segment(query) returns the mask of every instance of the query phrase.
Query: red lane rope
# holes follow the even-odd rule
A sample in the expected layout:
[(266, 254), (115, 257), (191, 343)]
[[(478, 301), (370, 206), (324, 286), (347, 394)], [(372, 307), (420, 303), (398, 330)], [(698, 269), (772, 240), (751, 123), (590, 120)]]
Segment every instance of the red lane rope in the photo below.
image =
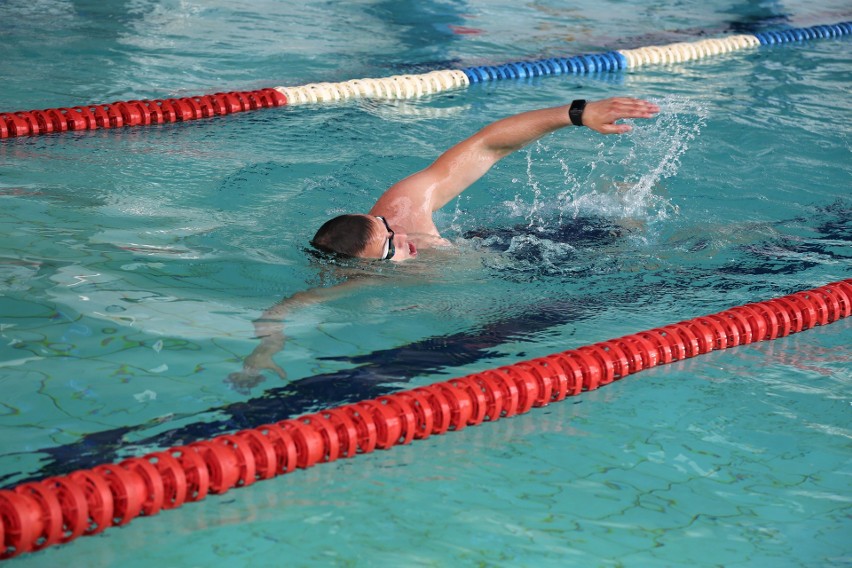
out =
[(224, 115), (245, 111), (282, 106), (288, 104), (285, 95), (272, 88), (250, 91), (238, 91), (201, 96), (151, 100), (137, 100), (95, 105), (4, 113), (0, 113), (0, 139), (72, 131), (91, 130), (179, 122)]
[(258, 427), (74, 473), (19, 485), (11, 490), (0, 490), (0, 560), (126, 524), (139, 515), (150, 515), (238, 487), (320, 463), (409, 443), (413, 440), (519, 414), (607, 384), (644, 369), (717, 350), (781, 337), (852, 315), (852, 278), (776, 299), (735, 307), (721, 312), (539, 358)]

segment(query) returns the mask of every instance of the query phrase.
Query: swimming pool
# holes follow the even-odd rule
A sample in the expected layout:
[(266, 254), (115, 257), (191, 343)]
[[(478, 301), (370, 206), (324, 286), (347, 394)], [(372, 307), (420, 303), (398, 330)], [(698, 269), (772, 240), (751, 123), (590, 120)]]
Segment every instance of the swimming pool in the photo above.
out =
[[(3, 142), (0, 181), (4, 197), (3, 380), (3, 485), (62, 472), (370, 396), (560, 350), (849, 277), (848, 41), (837, 39), (609, 76), (561, 77), (493, 84), (415, 101), (279, 109), (189, 124)], [(440, 564), (451, 561), (520, 564), (798, 564), (847, 562), (848, 467), (849, 321), (765, 345), (755, 345), (659, 369), (531, 414), (395, 450), (299, 472), (15, 561), (39, 566), (85, 555), (93, 565), (156, 562), (255, 564), (285, 555), (299, 563)], [(139, 2), (105, 9), (83, 3), (56, 4), (37, 35), (27, 23), (47, 5), (7, 3), (1, 9), (10, 26), (2, 70), (16, 79), (3, 94), (3, 110), (389, 75), (438, 62), (472, 64), (668, 41), (705, 29), (725, 31), (758, 22), (804, 25), (849, 19), (840, 6), (775, 5), (753, 13), (703, 3), (686, 14), (651, 3), (638, 8), (648, 18), (608, 17), (608, 6), (573, 11), (542, 3), (514, 10), (502, 4), (351, 3), (348, 7), (294, 9), (287, 4), (202, 5)], [(466, 133), (519, 109), (623, 93), (656, 98), (667, 112), (618, 141), (584, 132), (559, 133), (498, 165), (482, 183), (437, 218), (458, 249), (405, 266), (378, 267), (383, 284), (303, 312), (288, 322), (288, 345), (279, 358), (289, 381), (268, 373), (258, 384), (233, 377), (255, 345), (251, 321), (278, 299), (332, 277), (302, 250), (318, 224), (332, 213), (369, 206), (383, 188), (427, 162)]]

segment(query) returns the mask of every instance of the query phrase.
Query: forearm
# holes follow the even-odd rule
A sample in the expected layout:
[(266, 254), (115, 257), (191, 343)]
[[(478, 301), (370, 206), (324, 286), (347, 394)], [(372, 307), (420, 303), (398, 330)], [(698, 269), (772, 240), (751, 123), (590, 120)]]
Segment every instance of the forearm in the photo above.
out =
[(483, 150), (494, 154), (497, 159), (501, 158), (558, 129), (572, 125), (568, 113), (569, 105), (555, 107), (530, 111), (511, 116), (497, 121), (480, 130), (473, 138), (475, 143), (479, 144)]
[(260, 339), (269, 338), (268, 343), (284, 340), (284, 322), (287, 316), (293, 311), (341, 297), (350, 292), (353, 287), (376, 283), (375, 279), (367, 280), (357, 275), (350, 275), (347, 280), (335, 285), (327, 287), (319, 287), (297, 292), (279, 302), (266, 310), (258, 319), (254, 320), (255, 336)]
[[(544, 109), (531, 111), (508, 117), (491, 124), (480, 131), (474, 138), (480, 138), (478, 142), (488, 151), (496, 153), (499, 158), (519, 149), (545, 135), (554, 131), (572, 124), (569, 114), (570, 104)], [(618, 120), (630, 118), (650, 118), (660, 111), (658, 105), (639, 99), (619, 97), (596, 101), (588, 101), (582, 113), (582, 122), (584, 126), (603, 134), (622, 134), (630, 131), (631, 127), (626, 124), (615, 124)]]

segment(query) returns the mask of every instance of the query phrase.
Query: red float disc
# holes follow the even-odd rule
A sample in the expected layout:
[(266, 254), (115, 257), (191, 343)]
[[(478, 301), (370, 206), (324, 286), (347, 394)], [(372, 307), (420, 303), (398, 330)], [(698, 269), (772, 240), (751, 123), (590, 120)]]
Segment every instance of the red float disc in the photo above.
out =
[(92, 129), (103, 128), (108, 129), (113, 127), (113, 123), (106, 109), (102, 104), (88, 107), (91, 114), (94, 120), (94, 126), (89, 127)]
[(297, 447), (297, 466), (301, 468), (308, 468), (320, 462), (326, 454), (322, 436), (315, 428), (298, 420), (289, 419), (281, 421), (277, 423), (280, 427), (292, 435)]
[(567, 382), (566, 387), (566, 396), (575, 396), (583, 391), (583, 370), (579, 363), (571, 358), (566, 356), (564, 352), (555, 354), (549, 356), (550, 359), (556, 361), (565, 374)]
[(193, 442), (188, 447), (195, 450), (207, 466), (210, 482), (209, 491), (215, 494), (222, 494), (236, 486), (240, 478), (241, 471), (237, 456), (231, 446), (212, 440)]
[(162, 481), (163, 491), (163, 496), (162, 509), (172, 509), (181, 506), (186, 500), (188, 487), (186, 475), (180, 463), (172, 456), (166, 452), (154, 452), (143, 457), (156, 468), (160, 475)]
[(417, 427), (417, 413), (411, 406), (409, 399), (405, 399), (394, 393), (386, 396), (381, 396), (377, 398), (378, 401), (394, 408), (396, 414), (402, 423), (402, 431), (397, 443), (403, 445), (409, 444), (414, 438)]
[(259, 479), (268, 479), (275, 476), (277, 472), (277, 466), (278, 460), (275, 448), (270, 440), (256, 430), (250, 429), (237, 432), (233, 436), (243, 443), (247, 445), (252, 454), (254, 460), (256, 477)]
[(475, 376), (471, 375), (449, 381), (451, 385), (458, 389), (462, 389), (466, 391), (472, 404), (471, 414), (468, 420), (468, 425), (472, 425), (481, 424), (485, 419), (488, 406), (488, 398), (482, 386), (475, 380)]
[(549, 365), (545, 359), (534, 359), (533, 360), (525, 361), (512, 366), (528, 373), (535, 381), (537, 394), (532, 402), (533, 406), (540, 407), (548, 405), (552, 401), (556, 373), (553, 366)]
[(45, 482), (31, 482), (15, 487), (14, 491), (19, 494), (28, 496), (36, 501), (40, 507), (42, 532), (38, 534), (33, 542), (32, 550), (39, 550), (48, 546), (61, 542), (64, 535), (63, 526), (63, 510), (54, 487)]
[(17, 112), (13, 114), (27, 125), (28, 135), (38, 135), (44, 133), (37, 117), (33, 115), (32, 111), (27, 111), (23, 112)]
[(226, 111), (222, 114), (229, 114), (243, 111), (242, 104), (237, 97), (230, 93), (217, 93), (211, 96), (216, 98), (221, 106)]
[(450, 427), (452, 415), (450, 403), (446, 399), (441, 391), (427, 387), (416, 387), (412, 392), (422, 394), (432, 411), (433, 419), (433, 428), (431, 433), (439, 435), (445, 433)]
[(282, 106), (287, 104), (287, 99), (285, 95), (276, 89), (272, 88), (265, 88), (260, 91), (266, 94), (268, 99), (272, 102), (273, 106)]
[(657, 359), (660, 363), (665, 364), (672, 362), (674, 359), (671, 347), (659, 332), (655, 330), (648, 331), (640, 332), (634, 335), (654, 345), (658, 355)]
[(805, 318), (807, 317), (802, 311), (798, 304), (790, 300), (786, 297), (771, 300), (790, 317), (790, 333), (797, 333), (805, 329)]
[(193, 120), (202, 118), (202, 111), (197, 102), (190, 98), (186, 97), (184, 98), (177, 99), (182, 105), (184, 120)]
[(62, 509), (63, 532), (62, 543), (68, 542), (84, 534), (89, 527), (89, 520), (88, 503), (84, 486), (79, 484), (70, 478), (64, 476), (46, 479), (45, 483), (50, 485), (58, 498)]
[(81, 470), (72, 473), (67, 477), (83, 488), (86, 498), (88, 514), (88, 525), (83, 533), (90, 535), (99, 533), (113, 524), (114, 510), (113, 495), (108, 483), (101, 475), (88, 470)]
[(108, 484), (113, 495), (114, 508), (113, 513), (113, 525), (123, 526), (141, 513), (143, 505), (147, 499), (147, 488), (144, 480), (135, 472), (126, 470), (115, 464), (95, 466), (91, 472), (102, 475)]
[(133, 100), (128, 103), (133, 104), (140, 109), (143, 118), (142, 124), (162, 124), (165, 120), (161, 107), (149, 100)]
[(754, 334), (748, 319), (740, 312), (733, 310), (726, 310), (717, 315), (725, 319), (729, 322), (729, 326), (736, 327), (739, 343), (741, 345), (749, 344), (755, 341)]
[(81, 114), (79, 110), (72, 108), (60, 108), (56, 110), (61, 113), (63, 122), (66, 124), (66, 129), (72, 131), (88, 130), (88, 120)]
[(432, 432), (434, 424), (434, 417), (432, 408), (424, 396), (419, 393), (410, 390), (397, 393), (394, 395), (405, 400), (406, 400), (415, 413), (415, 424), (414, 437), (417, 439), (423, 439), (429, 437)]
[(599, 387), (602, 372), (600, 363), (593, 357), (589, 354), (578, 350), (573, 350), (562, 353), (564, 357), (576, 362), (581, 370), (583, 390), (593, 390)]
[(7, 130), (9, 136), (27, 136), (31, 134), (31, 123), (17, 114), (5, 113), (0, 116), (0, 120), (5, 119)]
[(180, 446), (169, 449), (167, 452), (179, 462), (184, 472), (187, 484), (186, 500), (190, 501), (197, 501), (206, 497), (210, 489), (210, 475), (206, 463), (195, 449), (187, 446)]
[(562, 359), (557, 355), (551, 355), (539, 359), (541, 366), (545, 368), (547, 373), (551, 378), (551, 401), (556, 402), (563, 400), (569, 393), (569, 385), (571, 380), (569, 376), (569, 372), (564, 369), (561, 363)]
[(793, 321), (794, 314), (790, 314), (787, 310), (787, 307), (776, 300), (770, 300), (761, 303), (765, 310), (771, 311), (776, 316), (779, 326), (778, 337), (785, 337), (793, 331), (794, 322)]
[(615, 375), (615, 364), (610, 353), (603, 350), (599, 344), (596, 344), (579, 347), (576, 351), (597, 362), (597, 368), (600, 369), (600, 377), (597, 385), (595, 388), (609, 384), (613, 382)]
[(398, 442), (402, 434), (402, 422), (395, 409), (387, 405), (375, 400), (366, 400), (355, 404), (363, 414), (370, 414), (375, 425), (376, 429), (376, 447), (380, 449), (388, 449)]
[(616, 343), (626, 357), (627, 363), (627, 374), (635, 373), (645, 368), (648, 359), (646, 351), (642, 348), (638, 342), (626, 340), (625, 338), (621, 338), (605, 343)]
[(451, 416), (450, 423), (450, 429), (457, 430), (461, 430), (467, 426), (473, 410), (473, 403), (467, 391), (461, 388), (457, 388), (450, 383), (440, 382), (429, 386), (428, 388), (436, 390), (442, 394), (449, 404)]
[(354, 422), (347, 413), (335, 408), (323, 411), (320, 414), (335, 426), (340, 442), (340, 457), (350, 458), (357, 454), (359, 436), (357, 427)]
[(224, 445), (232, 451), (237, 461), (238, 473), (238, 478), (235, 486), (245, 486), (253, 484), (257, 478), (254, 455), (249, 445), (246, 441), (231, 435), (222, 435), (214, 438), (210, 441)]
[(637, 334), (632, 334), (622, 338), (622, 341), (633, 348), (634, 352), (641, 358), (642, 369), (650, 368), (658, 366), (660, 353), (656, 346), (651, 342)]
[(43, 531), (43, 512), (37, 501), (31, 496), (6, 490), (0, 490), (0, 522), (3, 526), (4, 532), (4, 540), (0, 549), (0, 559), (6, 559), (32, 550)]
[(520, 368), (514, 368), (506, 366), (495, 369), (496, 374), (502, 376), (509, 382), (514, 383), (517, 389), (517, 414), (522, 414), (528, 412), (532, 407), (538, 397), (539, 388), (537, 379), (527, 370)]
[(517, 414), (521, 395), (517, 384), (512, 378), (503, 373), (500, 373), (495, 370), (490, 370), (479, 374), (494, 381), (498, 386), (502, 394), (502, 401), (501, 416), (497, 417), (510, 417)]
[(85, 121), (82, 129), (88, 130), (97, 128), (97, 120), (95, 116), (91, 111), (89, 107), (79, 106), (71, 107), (69, 110), (80, 116)]
[(309, 414), (298, 419), (312, 427), (319, 433), (322, 439), (324, 450), (323, 456), (320, 461), (327, 462), (336, 460), (340, 456), (341, 450), (341, 441), (335, 426), (320, 414)]
[(195, 105), (198, 110), (197, 118), (207, 118), (211, 117), (215, 115), (214, 109), (207, 97), (200, 96), (188, 97)]
[(728, 311), (734, 311), (743, 316), (748, 323), (752, 333), (753, 341), (762, 341), (768, 338), (768, 329), (766, 319), (756, 310), (749, 306), (741, 306), (732, 308)]
[(787, 296), (786, 298), (790, 303), (796, 306), (796, 308), (801, 315), (803, 328), (806, 329), (810, 329), (820, 324), (819, 320), (817, 307), (802, 294), (797, 293)]
[(830, 306), (834, 309), (831, 317), (831, 321), (836, 321), (841, 318), (849, 316), (852, 309), (852, 291), (849, 290), (849, 285), (842, 283), (834, 285), (826, 285), (824, 294), (830, 298)]
[[(56, 131), (53, 120), (46, 115), (43, 111), (34, 110), (27, 113), (37, 122), (39, 133), (46, 134)], [(32, 133), (36, 135), (36, 132)]]
[(754, 310), (765, 323), (766, 329), (766, 339), (775, 339), (779, 337), (779, 323), (778, 318), (774, 311), (770, 309), (765, 305), (760, 303), (746, 305), (747, 307)]
[(255, 431), (266, 437), (270, 442), (275, 450), (277, 459), (276, 473), (290, 473), (296, 468), (297, 460), (297, 453), (296, 444), (291, 434), (275, 424), (267, 424), (256, 428)]
[(156, 467), (145, 458), (131, 458), (121, 462), (120, 465), (126, 469), (134, 472), (140, 476), (144, 482), (146, 487), (146, 497), (142, 507), (142, 514), (148, 516), (152, 516), (158, 513), (162, 509), (165, 496), (164, 486), (162, 476)]
[(729, 341), (730, 340), (728, 327), (723, 325), (720, 321), (711, 316), (707, 316), (697, 318), (693, 320), (710, 329), (714, 340), (713, 347), (716, 350), (725, 349), (732, 346)]

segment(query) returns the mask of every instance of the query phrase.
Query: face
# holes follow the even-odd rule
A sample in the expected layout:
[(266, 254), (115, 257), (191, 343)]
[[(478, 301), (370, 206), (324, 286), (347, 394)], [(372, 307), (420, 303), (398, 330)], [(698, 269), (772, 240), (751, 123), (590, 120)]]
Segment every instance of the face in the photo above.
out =
[(370, 216), (375, 222), (374, 235), (361, 256), (365, 258), (373, 258), (398, 262), (415, 257), (417, 253), (416, 248), (408, 239), (407, 234), (393, 228), (383, 216)]

